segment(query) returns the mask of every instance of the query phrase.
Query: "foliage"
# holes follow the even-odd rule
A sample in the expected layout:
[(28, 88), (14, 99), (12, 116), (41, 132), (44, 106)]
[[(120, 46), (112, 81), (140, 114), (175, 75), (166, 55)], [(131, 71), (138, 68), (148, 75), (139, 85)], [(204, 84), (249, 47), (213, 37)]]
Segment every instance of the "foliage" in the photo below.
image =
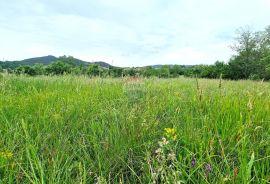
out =
[(110, 66), (109, 71), (110, 76), (115, 77), (122, 77), (123, 75), (123, 68), (117, 67), (111, 67)]
[(26, 74), (32, 76), (36, 75), (36, 73), (37, 75), (36, 70), (33, 70), (35, 69), (29, 66), (19, 66), (21, 67), (16, 68), (15, 72), (17, 75), (22, 74)]
[(270, 56), (270, 34), (268, 33), (270, 25), (265, 31), (257, 32), (253, 33), (249, 28), (243, 28), (238, 31), (238, 36), (236, 42), (232, 48), (236, 51), (236, 55), (229, 60), (229, 78), (234, 79), (246, 79), (255, 77), (263, 79), (268, 77), (265, 74), (266, 67), (269, 64), (266, 59)]
[(89, 76), (96, 76), (100, 75), (100, 70), (98, 65), (94, 64), (90, 65), (89, 65), (87, 73)]
[(54, 63), (53, 63), (45, 68), (46, 72), (45, 70), (46, 74), (58, 75), (61, 75), (66, 74), (71, 72), (72, 65), (68, 63), (66, 63), (62, 61), (58, 61)]

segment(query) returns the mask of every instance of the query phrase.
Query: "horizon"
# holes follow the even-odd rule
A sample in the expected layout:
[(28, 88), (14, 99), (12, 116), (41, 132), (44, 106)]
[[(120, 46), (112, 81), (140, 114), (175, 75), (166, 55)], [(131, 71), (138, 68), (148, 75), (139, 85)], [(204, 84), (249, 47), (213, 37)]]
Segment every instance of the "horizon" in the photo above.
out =
[(72, 58), (80, 60), (84, 62), (92, 63), (99, 62), (103, 62), (110, 65), (115, 67), (130, 68), (144, 67), (151, 66), (164, 66), (169, 65), (167, 66), (177, 65), (182, 66), (180, 65), (185, 66), (195, 66), (196, 64), (195, 65), (181, 64), (159, 64), (159, 63), (151, 65), (134, 66), (119, 66), (113, 65), (109, 62), (106, 61), (96, 60), (89, 61), (80, 59), (80, 58), (69, 55), (56, 56), (52, 55), (48, 54), (50, 55), (43, 56), (39, 56), (35, 57), (27, 58), (16, 60), (10, 61), (12, 60), (0, 60), (0, 62), (18, 62), (26, 60), (41, 58), (48, 57), (52, 57), (59, 58), (63, 56), (69, 57), (73, 57)]
[[(214, 64), (217, 60), (227, 62), (234, 52), (228, 47), (233, 43), (236, 29), (249, 25), (253, 31), (263, 30), (269, 24), (270, 14), (269, 10), (270, 1), (264, 0), (253, 2), (247, 2), (243, 0), (235, 1), (231, 0), (219, 2), (212, 0), (202, 1), (174, 1), (166, 2), (159, 0), (151, 0), (147, 2), (140, 0), (127, 2), (119, 0), (112, 1), (104, 0), (89, 2), (85, 0), (78, 2), (65, 1), (61, 0), (55, 1), (50, 0), (39, 2), (32, 0), (18, 0), (11, 2), (0, 2), (1, 7), (5, 7), (0, 13), (0, 36), (2, 43), (0, 47), (1, 52), (0, 56), (1, 60), (20, 60), (50, 55), (56, 56), (69, 55), (84, 61), (102, 61), (115, 66), (126, 67), (136, 67), (154, 65), (187, 65)], [(261, 12), (252, 11), (255, 9)]]

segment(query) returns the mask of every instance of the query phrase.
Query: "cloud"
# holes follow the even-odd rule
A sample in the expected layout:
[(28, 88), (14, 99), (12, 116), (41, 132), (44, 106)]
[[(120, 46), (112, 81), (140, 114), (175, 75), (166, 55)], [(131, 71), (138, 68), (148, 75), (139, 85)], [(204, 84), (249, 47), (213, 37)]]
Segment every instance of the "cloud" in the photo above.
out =
[(46, 0), (42, 1), (28, 0), (15, 0), (13, 1), (1, 1), (0, 6), (4, 7), (0, 13), (0, 38), (2, 43), (0, 47), (0, 57), (12, 60), (51, 54), (59, 56), (64, 54), (90, 61), (95, 60), (104, 60), (120, 66), (139, 66), (153, 64), (205, 64), (214, 63), (217, 59), (227, 61), (232, 53), (228, 47), (232, 41), (236, 29), (241, 26), (250, 25), (256, 30), (262, 29), (270, 23), (269, 0), (247, 1), (239, 0), (215, 1), (217, 0), (193, 1), (173, 0), (169, 1), (159, 0), (132, 0), (128, 1), (120, 0), (82, 0), (78, 1), (68, 0)]

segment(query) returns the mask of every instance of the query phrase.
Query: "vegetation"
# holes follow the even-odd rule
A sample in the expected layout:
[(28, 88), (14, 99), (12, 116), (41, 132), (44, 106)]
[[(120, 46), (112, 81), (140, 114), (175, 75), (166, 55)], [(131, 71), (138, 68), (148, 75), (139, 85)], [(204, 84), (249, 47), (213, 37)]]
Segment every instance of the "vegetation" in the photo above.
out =
[(93, 62), (91, 63), (77, 59), (71, 56), (61, 56), (58, 58), (54, 56), (49, 55), (49, 56), (38, 57), (34, 58), (26, 59), (19, 61), (10, 61), (0, 62), (0, 66), (2, 66), (2, 68), (8, 69), (8, 68), (13, 70), (21, 66), (33, 66), (37, 64), (45, 65), (46, 66), (58, 61), (62, 61), (66, 63), (70, 64), (74, 66), (82, 66), (86, 67), (90, 65), (91, 64), (96, 64), (102, 67), (108, 68), (112, 65), (110, 65), (104, 62)]
[(70, 57), (64, 56), (57, 58), (50, 56), (41, 58), (24, 60), (20, 62), (0, 62), (0, 67), (7, 70), (7, 72), (19, 74), (24, 74), (32, 76), (37, 75), (61, 75), (66, 74), (96, 76), (106, 77), (139, 76), (148, 77), (171, 78), (178, 77), (182, 75), (189, 77), (212, 78), (222, 78), (235, 80), (244, 79), (253, 79), (257, 80), (259, 79), (270, 80), (270, 26), (263, 31), (257, 32), (253, 32), (248, 28), (242, 28), (238, 30), (236, 39), (232, 47), (235, 53), (228, 63), (224, 63), (223, 61), (218, 61), (211, 65), (182, 66), (176, 65), (167, 65), (155, 67), (153, 66), (130, 68), (126, 68), (114, 67), (104, 62), (88, 63), (69, 56)]
[[(0, 183), (251, 183), (269, 183), (270, 179), (270, 113), (270, 84), (265, 82), (239, 81), (230, 81), (182, 78), (177, 79), (139, 78), (108, 79), (77, 76), (45, 76), (33, 77), (2, 74), (0, 80), (0, 135)], [(97, 70), (91, 67), (90, 73)]]
[[(183, 66), (175, 65), (153, 66), (130, 68), (115, 67), (102, 62), (88, 63), (69, 56), (56, 57), (50, 56), (12, 62), (0, 62), (0, 183), (270, 183), (270, 104), (270, 85), (263, 80), (270, 80), (270, 26), (263, 31), (253, 32), (246, 28), (239, 30), (232, 49), (236, 52), (227, 64), (219, 60), (212, 65)], [(259, 82), (241, 79), (261, 80)], [(233, 81), (223, 79), (240, 80)]]

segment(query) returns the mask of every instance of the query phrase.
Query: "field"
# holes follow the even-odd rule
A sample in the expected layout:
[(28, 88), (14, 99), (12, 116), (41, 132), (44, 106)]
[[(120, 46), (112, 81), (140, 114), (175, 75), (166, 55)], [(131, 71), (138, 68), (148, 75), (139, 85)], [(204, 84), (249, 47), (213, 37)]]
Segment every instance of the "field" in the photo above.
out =
[(138, 79), (134, 78), (110, 79), (65, 76), (57, 77), (33, 77), (0, 75), (0, 183), (270, 183), (270, 84), (266, 82), (238, 81), (227, 81), (185, 78), (169, 79)]

